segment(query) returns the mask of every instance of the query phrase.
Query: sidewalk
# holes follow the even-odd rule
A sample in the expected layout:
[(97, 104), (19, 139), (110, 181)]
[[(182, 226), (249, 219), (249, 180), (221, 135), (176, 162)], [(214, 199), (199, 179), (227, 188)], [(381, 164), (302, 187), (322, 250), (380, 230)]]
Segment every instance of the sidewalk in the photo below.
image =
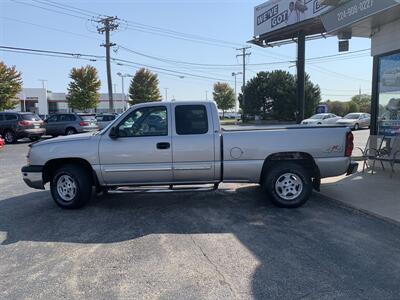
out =
[(388, 168), (384, 171), (376, 167), (376, 174), (372, 175), (371, 172), (362, 173), (362, 163), (360, 161), (359, 172), (350, 176), (341, 176), (322, 180), (321, 189), (321, 194), (351, 207), (390, 221), (394, 221), (400, 223), (400, 173), (398, 170), (390, 179), (390, 172)]

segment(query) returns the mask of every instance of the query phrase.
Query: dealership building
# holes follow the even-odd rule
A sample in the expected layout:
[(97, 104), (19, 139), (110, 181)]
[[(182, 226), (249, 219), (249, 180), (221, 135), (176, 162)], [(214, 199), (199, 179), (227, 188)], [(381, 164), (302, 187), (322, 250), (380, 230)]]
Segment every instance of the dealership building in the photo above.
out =
[(372, 101), (371, 114), (372, 112), (371, 134), (380, 134), (388, 136), (400, 136), (400, 0), (271, 0), (255, 7), (254, 13), (254, 38), (249, 42), (262, 47), (269, 47), (293, 42), (297, 43), (298, 52), (297, 59), (297, 74), (299, 79), (297, 85), (297, 95), (298, 101), (297, 106), (298, 120), (304, 116), (304, 98), (305, 51), (307, 39), (315, 39), (330, 36), (338, 36), (339, 51), (347, 51), (353, 37), (369, 38), (371, 42), (371, 55), (373, 59), (373, 67), (371, 71), (372, 81), (371, 93)]
[[(15, 109), (17, 111), (27, 111), (45, 115), (49, 114), (71, 112), (66, 97), (66, 93), (61, 92), (57, 93), (50, 92), (43, 88), (24, 88), (17, 96), (18, 103)], [(126, 96), (120, 93), (113, 94), (114, 111), (118, 113), (125, 111), (128, 106)], [(96, 109), (89, 110), (90, 112), (105, 113), (109, 111), (109, 94), (101, 93), (99, 103)]]

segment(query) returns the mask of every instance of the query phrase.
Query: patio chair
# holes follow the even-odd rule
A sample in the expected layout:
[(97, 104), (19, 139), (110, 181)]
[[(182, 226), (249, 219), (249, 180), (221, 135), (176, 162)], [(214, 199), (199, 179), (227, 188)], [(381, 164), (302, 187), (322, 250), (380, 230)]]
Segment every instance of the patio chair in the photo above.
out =
[(380, 163), (387, 162), (390, 164), (391, 168), (391, 176), (392, 178), (394, 172), (395, 172), (394, 168), (396, 163), (400, 163), (400, 136), (396, 136), (396, 137), (391, 138), (389, 143), (384, 147), (382, 147), (374, 159), (375, 160), (382, 162)]
[[(364, 149), (357, 147), (355, 148), (360, 150), (362, 154), (363, 166), (363, 173), (367, 167), (367, 169), (371, 168), (372, 170), (372, 174), (374, 174), (375, 164), (375, 157), (377, 157), (386, 138), (382, 135), (370, 135), (367, 141), (366, 145)], [(369, 163), (369, 160), (373, 160), (372, 169)], [(381, 162), (382, 168), (385, 169), (382, 160)]]

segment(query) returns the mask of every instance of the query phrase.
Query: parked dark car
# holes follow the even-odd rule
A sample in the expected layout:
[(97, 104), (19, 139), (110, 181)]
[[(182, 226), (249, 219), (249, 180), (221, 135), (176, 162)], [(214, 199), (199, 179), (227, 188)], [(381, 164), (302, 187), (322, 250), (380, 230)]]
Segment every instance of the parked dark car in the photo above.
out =
[(29, 138), (32, 142), (40, 139), (42, 135), (44, 135), (46, 130), (45, 129), (43, 121), (36, 114), (25, 112), (0, 112), (0, 135), (2, 135), (7, 143), (15, 143), (19, 139), (25, 138)]
[(45, 120), (46, 133), (52, 136), (65, 135), (69, 135), (86, 132), (95, 131), (99, 129), (97, 125), (97, 121), (93, 115), (81, 115), (74, 113), (66, 113), (62, 114), (57, 114), (52, 116)]

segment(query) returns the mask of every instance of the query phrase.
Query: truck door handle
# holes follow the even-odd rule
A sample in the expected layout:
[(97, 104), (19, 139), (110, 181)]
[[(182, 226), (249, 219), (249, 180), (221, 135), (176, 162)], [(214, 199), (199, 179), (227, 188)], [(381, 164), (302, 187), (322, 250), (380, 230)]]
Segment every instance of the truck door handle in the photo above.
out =
[(170, 148), (170, 143), (166, 142), (160, 142), (162, 143), (157, 143), (157, 149), (165, 150)]

